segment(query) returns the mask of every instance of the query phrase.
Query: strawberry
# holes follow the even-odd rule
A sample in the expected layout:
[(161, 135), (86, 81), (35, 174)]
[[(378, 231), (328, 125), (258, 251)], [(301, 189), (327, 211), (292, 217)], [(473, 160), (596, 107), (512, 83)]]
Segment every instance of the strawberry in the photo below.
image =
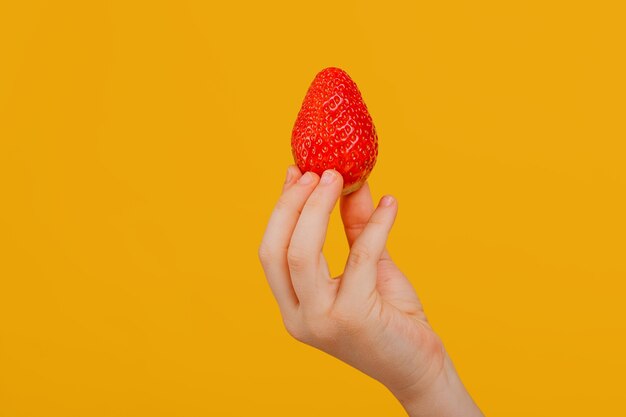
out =
[(378, 143), (376, 131), (371, 117), (356, 85), (346, 72), (338, 68), (329, 67), (316, 74), (306, 94), (292, 131), (291, 146), (294, 159), (301, 172), (312, 171), (320, 176), (325, 169), (335, 169), (343, 176), (344, 182), (343, 195), (348, 194), (360, 188), (374, 167), (378, 153)]

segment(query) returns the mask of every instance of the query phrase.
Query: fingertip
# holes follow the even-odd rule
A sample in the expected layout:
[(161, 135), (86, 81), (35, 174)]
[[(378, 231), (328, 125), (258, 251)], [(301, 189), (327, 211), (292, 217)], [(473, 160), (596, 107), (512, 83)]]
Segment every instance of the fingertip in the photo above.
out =
[(343, 183), (343, 178), (342, 176), (339, 172), (334, 169), (328, 169), (323, 172), (321, 177), (320, 180), (320, 185), (328, 185), (336, 183), (340, 183), (339, 184), (341, 187)]
[(297, 180), (298, 184), (303, 185), (309, 185), (318, 181), (319, 181), (319, 177), (318, 175), (311, 171), (307, 171)]
[(335, 169), (333, 169), (334, 172), (337, 176), (340, 183), (343, 189), (343, 187), (344, 179), (342, 174), (338, 171)]
[(379, 207), (390, 207), (396, 204), (396, 199), (391, 195), (386, 195), (382, 197), (379, 203)]
[(288, 173), (289, 171), (294, 179), (295, 179), (299, 178), (302, 174), (298, 166), (294, 164), (292, 164), (288, 166)]
[(299, 180), (302, 175), (299, 168), (295, 165), (293, 164), (287, 167), (285, 180), (283, 185), (285, 189), (290, 187), (293, 184)]

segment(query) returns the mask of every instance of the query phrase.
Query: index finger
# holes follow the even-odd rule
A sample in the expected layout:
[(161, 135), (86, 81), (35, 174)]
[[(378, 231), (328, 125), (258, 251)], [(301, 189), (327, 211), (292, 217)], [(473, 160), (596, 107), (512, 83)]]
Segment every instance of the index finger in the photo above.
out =
[(287, 259), (287, 250), (294, 230), (303, 207), (318, 181), (318, 177), (314, 174), (309, 172), (302, 175), (296, 166), (289, 166), (288, 179), (284, 186), (282, 194), (272, 213), (259, 249), (259, 257), (263, 266), (268, 282), (279, 305), (284, 312), (288, 312), (296, 307), (299, 301), (292, 286)]

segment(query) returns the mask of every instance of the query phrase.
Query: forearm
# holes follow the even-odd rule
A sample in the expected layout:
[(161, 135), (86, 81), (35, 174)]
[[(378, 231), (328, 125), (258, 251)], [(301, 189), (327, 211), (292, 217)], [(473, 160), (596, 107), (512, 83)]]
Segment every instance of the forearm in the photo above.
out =
[(468, 392), (463, 385), (450, 359), (446, 354), (442, 371), (434, 382), (426, 388), (414, 387), (410, 387), (400, 392), (392, 392), (400, 402), (410, 417), (483, 417), (483, 414), (474, 402)]

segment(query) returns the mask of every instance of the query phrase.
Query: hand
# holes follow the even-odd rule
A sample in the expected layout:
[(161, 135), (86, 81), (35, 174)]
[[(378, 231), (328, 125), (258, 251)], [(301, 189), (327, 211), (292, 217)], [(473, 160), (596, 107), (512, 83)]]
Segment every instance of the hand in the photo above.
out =
[(428, 323), (420, 302), (411, 284), (391, 259), (385, 247), (388, 235), (396, 217), (398, 205), (393, 197), (385, 195), (375, 209), (367, 183), (358, 191), (341, 198), (341, 214), (350, 250), (344, 273), (332, 279), (322, 252), (330, 215), (340, 196), (343, 184), (341, 175), (332, 170), (325, 171), (321, 179), (311, 171), (302, 175), (297, 167), (290, 165), (281, 196), (272, 214), (259, 250), (259, 256), (272, 291), (278, 303), (286, 329), (296, 339), (331, 354), (383, 383), (400, 401), (410, 415), (481, 415), (460, 382), (439, 338)]

